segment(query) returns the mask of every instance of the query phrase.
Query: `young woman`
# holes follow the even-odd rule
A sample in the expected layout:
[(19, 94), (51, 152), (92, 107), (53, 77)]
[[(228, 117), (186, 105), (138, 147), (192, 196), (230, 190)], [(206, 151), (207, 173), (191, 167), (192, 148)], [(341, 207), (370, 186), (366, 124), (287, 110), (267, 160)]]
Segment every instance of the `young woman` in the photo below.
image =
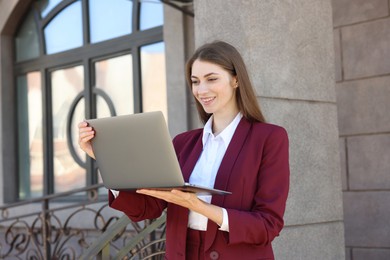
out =
[[(134, 192), (119, 192), (109, 191), (109, 203), (112, 208), (122, 211), (134, 221), (158, 218), (167, 207), (166, 242), (166, 259), (274, 259), (271, 241), (278, 235), (283, 226), (283, 218), (289, 186), (288, 136), (285, 130), (278, 126), (265, 123), (244, 63), (238, 51), (228, 43), (218, 41), (201, 46), (187, 63), (186, 76), (196, 102), (199, 115), (205, 128), (185, 132), (175, 137), (173, 142), (185, 181), (192, 183), (229, 191), (231, 195), (198, 196), (193, 193), (182, 192), (178, 190), (164, 191), (141, 189)], [(90, 156), (95, 158), (90, 142), (96, 132), (83, 121), (79, 126), (79, 145)]]

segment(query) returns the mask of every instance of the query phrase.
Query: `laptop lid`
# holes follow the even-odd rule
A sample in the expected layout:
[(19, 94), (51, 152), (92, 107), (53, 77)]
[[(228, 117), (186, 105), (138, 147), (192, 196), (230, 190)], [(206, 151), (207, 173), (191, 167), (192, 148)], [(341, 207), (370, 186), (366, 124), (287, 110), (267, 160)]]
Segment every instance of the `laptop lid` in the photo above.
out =
[(181, 171), (167, 126), (163, 115), (161, 111), (151, 112), (86, 120), (95, 129), (95, 138), (91, 140), (96, 159), (103, 182), (107, 188), (117, 190), (133, 190), (141, 188), (151, 188), (168, 190), (174, 188), (204, 194), (231, 194), (228, 192), (185, 183)]

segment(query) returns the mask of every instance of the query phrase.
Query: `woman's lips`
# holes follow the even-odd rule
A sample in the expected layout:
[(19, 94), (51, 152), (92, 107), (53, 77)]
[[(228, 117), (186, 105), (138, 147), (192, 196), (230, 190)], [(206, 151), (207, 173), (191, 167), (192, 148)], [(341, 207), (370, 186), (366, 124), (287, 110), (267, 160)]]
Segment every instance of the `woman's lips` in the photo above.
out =
[(206, 98), (200, 98), (200, 99), (202, 103), (202, 104), (207, 105), (211, 104), (215, 99), (215, 97), (208, 97)]

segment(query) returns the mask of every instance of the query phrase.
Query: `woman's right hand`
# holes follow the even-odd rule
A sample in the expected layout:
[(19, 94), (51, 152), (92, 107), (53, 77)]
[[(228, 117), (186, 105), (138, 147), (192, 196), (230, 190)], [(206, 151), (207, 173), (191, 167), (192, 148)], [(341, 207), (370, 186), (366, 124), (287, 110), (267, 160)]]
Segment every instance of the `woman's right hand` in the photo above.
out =
[(95, 132), (92, 127), (88, 126), (88, 123), (85, 121), (78, 123), (79, 133), (79, 138), (78, 142), (81, 149), (85, 152), (91, 157), (95, 159), (95, 156), (92, 148), (91, 139), (93, 139), (95, 135)]

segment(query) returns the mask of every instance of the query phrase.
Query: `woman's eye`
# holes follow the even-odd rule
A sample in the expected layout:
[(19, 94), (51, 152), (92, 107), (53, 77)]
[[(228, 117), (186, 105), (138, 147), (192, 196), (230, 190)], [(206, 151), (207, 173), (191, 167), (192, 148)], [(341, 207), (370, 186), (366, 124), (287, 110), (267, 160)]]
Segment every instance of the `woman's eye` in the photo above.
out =
[(192, 81), (192, 85), (194, 85), (198, 84), (198, 81)]
[(217, 78), (209, 78), (208, 81), (213, 81), (217, 80)]

